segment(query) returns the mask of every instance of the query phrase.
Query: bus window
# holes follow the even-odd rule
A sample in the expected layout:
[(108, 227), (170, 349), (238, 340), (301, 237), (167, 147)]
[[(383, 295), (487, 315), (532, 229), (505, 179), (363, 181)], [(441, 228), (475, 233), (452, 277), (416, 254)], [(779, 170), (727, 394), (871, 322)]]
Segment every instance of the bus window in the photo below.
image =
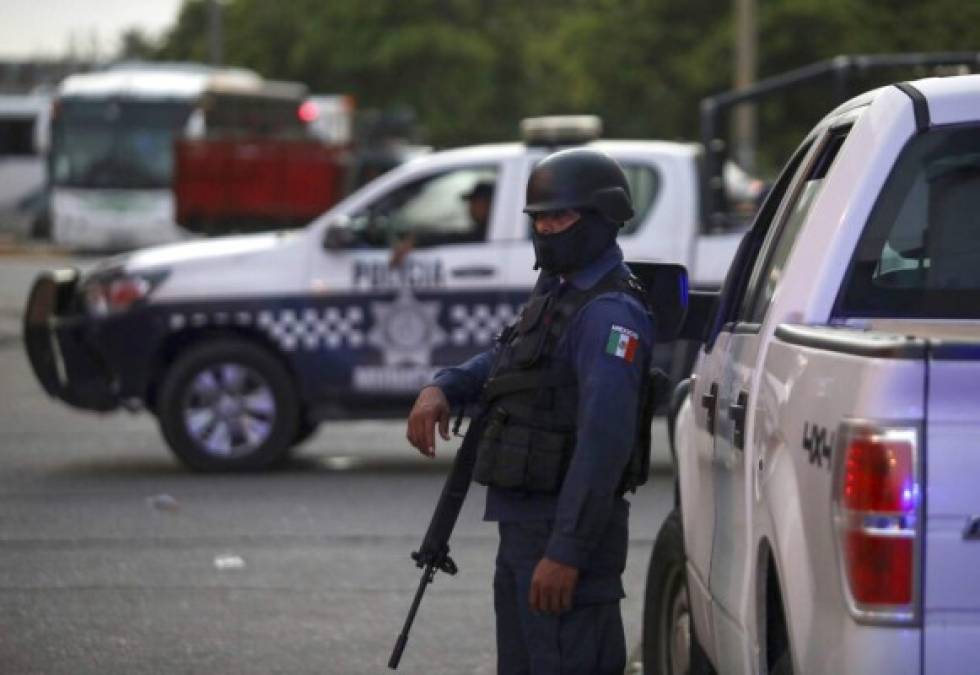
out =
[(56, 186), (100, 188), (169, 188), (172, 179), (173, 139), (183, 127), (192, 108), (188, 102), (92, 100), (63, 100), (54, 119), (51, 159), (52, 184)]

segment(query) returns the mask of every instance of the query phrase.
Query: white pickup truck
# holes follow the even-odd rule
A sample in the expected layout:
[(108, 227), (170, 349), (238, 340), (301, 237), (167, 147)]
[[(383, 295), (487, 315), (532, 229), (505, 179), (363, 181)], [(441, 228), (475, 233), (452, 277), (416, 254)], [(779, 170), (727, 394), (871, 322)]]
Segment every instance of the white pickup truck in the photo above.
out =
[(980, 280), (980, 75), (920, 80), (881, 88), (842, 104), (815, 127), (786, 166), (736, 256), (707, 327), (692, 379), (674, 395), (672, 429), (677, 505), (658, 535), (649, 569), (644, 618), (644, 659), (647, 673), (948, 673), (980, 672), (975, 650), (980, 637)]
[[(302, 230), (222, 238), (145, 249), (106, 260), (84, 275), (69, 269), (41, 274), (25, 311), (25, 341), (35, 374), (48, 393), (74, 406), (95, 411), (147, 408), (158, 417), (165, 439), (181, 460), (198, 470), (255, 469), (275, 465), (323, 419), (404, 415), (418, 390), (439, 369), (486, 349), (528, 296), (536, 277), (529, 222), (523, 213), (526, 179), (536, 163), (559, 145), (586, 141), (596, 131), (581, 120), (542, 119), (527, 125), (530, 142), (478, 146), (435, 153), (412, 160), (363, 187)], [(628, 259), (682, 263), (691, 270), (692, 284), (719, 287), (745, 228), (709, 233), (702, 229), (701, 147), (691, 143), (595, 140), (592, 144), (620, 161), (631, 184), (636, 215), (625, 226), (618, 240)]]

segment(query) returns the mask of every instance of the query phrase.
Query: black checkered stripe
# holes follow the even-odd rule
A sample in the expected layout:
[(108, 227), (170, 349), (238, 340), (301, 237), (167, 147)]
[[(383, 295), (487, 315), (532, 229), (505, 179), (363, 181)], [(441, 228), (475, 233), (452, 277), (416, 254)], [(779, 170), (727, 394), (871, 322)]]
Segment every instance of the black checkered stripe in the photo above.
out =
[[(357, 305), (346, 307), (258, 309), (253, 311), (172, 313), (169, 318), (170, 331), (177, 331), (188, 327), (253, 326), (263, 331), (285, 351), (347, 348), (361, 348), (366, 342), (365, 313), (363, 308)], [(517, 308), (507, 303), (499, 303), (494, 306), (483, 304), (454, 304), (449, 307), (448, 315), (450, 326), (447, 332), (453, 346), (489, 346), (494, 338), (516, 316)]]

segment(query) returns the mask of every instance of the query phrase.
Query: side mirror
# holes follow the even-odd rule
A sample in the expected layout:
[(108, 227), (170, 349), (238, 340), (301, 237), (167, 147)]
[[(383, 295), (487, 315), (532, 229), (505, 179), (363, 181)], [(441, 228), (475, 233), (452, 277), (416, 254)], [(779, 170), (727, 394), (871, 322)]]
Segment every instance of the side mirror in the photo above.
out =
[(678, 334), (678, 339), (690, 340), (701, 343), (705, 342), (713, 325), (720, 297), (720, 293), (716, 291), (692, 291), (689, 295), (687, 314)]
[(639, 262), (627, 262), (630, 269), (646, 288), (656, 321), (656, 339), (658, 343), (678, 340), (705, 341), (713, 324), (720, 295), (714, 291), (690, 291), (686, 268), (678, 264)]
[(627, 262), (628, 266), (634, 275), (640, 280), (647, 292), (649, 301), (654, 313), (656, 325), (656, 339), (658, 343), (668, 342), (679, 338), (688, 312), (689, 299), (688, 278), (686, 267), (678, 264), (642, 262)]
[(323, 247), (328, 250), (337, 250), (349, 248), (354, 244), (357, 238), (350, 226), (350, 219), (344, 215), (328, 222), (323, 239)]

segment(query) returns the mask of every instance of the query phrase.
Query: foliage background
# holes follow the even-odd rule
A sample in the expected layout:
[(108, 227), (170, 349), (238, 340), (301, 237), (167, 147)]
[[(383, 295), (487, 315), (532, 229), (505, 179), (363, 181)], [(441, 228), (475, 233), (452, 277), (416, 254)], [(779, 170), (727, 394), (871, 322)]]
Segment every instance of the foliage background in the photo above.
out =
[[(515, 138), (519, 119), (528, 115), (584, 112), (603, 116), (607, 136), (697, 140), (699, 99), (729, 88), (733, 69), (733, 3), (717, 0), (410, 0), (223, 0), (224, 59), (227, 64), (253, 68), (267, 77), (303, 81), (314, 93), (353, 93), (362, 109), (406, 106), (414, 109), (428, 143), (446, 146)], [(980, 49), (980, 3), (954, 0), (758, 0), (759, 78), (841, 54), (911, 51), (966, 51)], [(759, 105), (760, 169), (769, 173), (781, 164), (808, 128), (835, 104), (829, 83), (817, 83), (772, 98)], [(124, 57), (208, 61), (208, 6), (206, 0), (186, 0), (175, 25), (157, 42), (131, 31), (124, 40)], [(906, 70), (861, 76), (852, 80), (851, 94), (882, 83), (924, 75)]]

